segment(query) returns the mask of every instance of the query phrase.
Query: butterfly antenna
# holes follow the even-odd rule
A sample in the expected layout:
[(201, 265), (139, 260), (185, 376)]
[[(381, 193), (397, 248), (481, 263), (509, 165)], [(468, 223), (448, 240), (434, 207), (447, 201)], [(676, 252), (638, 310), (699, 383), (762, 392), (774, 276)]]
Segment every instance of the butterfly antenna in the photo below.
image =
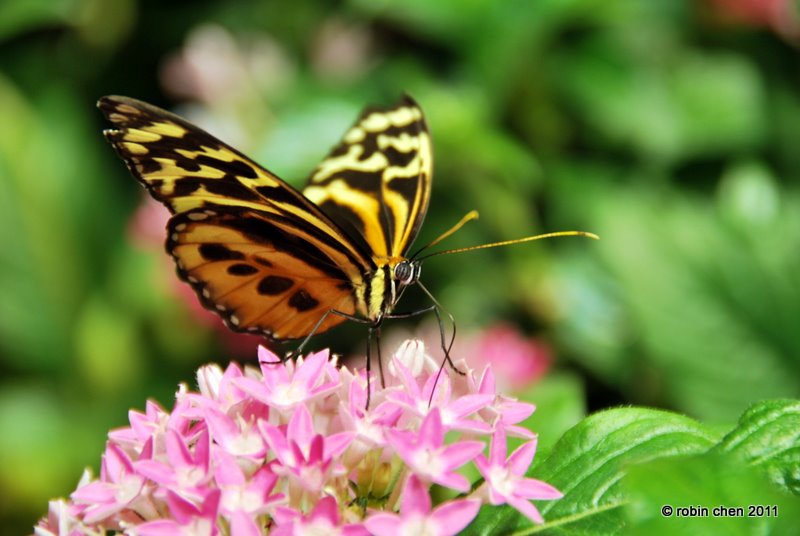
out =
[(561, 231), (525, 237), (523, 238), (503, 241), (473, 246), (458, 248), (435, 252), (424, 256), (418, 259), (419, 261), (435, 256), (490, 248), (510, 245), (555, 237), (578, 236), (599, 240), (599, 236), (593, 233), (584, 231)]
[(476, 210), (472, 210), (464, 216), (452, 227), (447, 231), (431, 242), (420, 248), (410, 257), (411, 260), (415, 259), (422, 251), (437, 244), (457, 231), (468, 222), (479, 218), (479, 214)]

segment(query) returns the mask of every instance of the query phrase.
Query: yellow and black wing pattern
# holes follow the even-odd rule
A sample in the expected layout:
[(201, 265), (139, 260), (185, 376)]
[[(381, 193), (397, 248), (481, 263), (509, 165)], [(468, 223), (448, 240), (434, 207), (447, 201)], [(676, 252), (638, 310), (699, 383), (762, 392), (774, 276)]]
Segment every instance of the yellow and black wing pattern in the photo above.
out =
[(312, 173), (303, 192), (356, 241), (363, 241), (376, 259), (404, 257), (421, 227), (429, 203), (432, 174), (432, 154), (430, 137), (422, 111), (410, 97), (405, 96), (389, 109), (367, 108), (338, 144)]
[(261, 334), (273, 340), (298, 339), (315, 332), (321, 333), (345, 320), (340, 315), (323, 315), (331, 309), (350, 315), (366, 313), (366, 291), (384, 256), (402, 256), (417, 233), (426, 209), (430, 192), (430, 143), (420, 109), (407, 97), (388, 109), (367, 110), (312, 175), (305, 196), (270, 172), (206, 132), (175, 115), (135, 99), (113, 96), (102, 98), (97, 105), (115, 127), (104, 132), (131, 172), (154, 198), (166, 205), (173, 215), (168, 224), (166, 248), (176, 263), (179, 276), (193, 287), (204, 306), (216, 312), (235, 331)]
[[(170, 113), (134, 99), (113, 96), (100, 99), (98, 106), (115, 127), (104, 133), (132, 172), (154, 198), (166, 205), (173, 214), (168, 224), (166, 248), (175, 261), (181, 278), (191, 284), (205, 306), (218, 313), (232, 330), (262, 334), (274, 340), (301, 338), (307, 335), (329, 308), (352, 314), (356, 312), (353, 288), (363, 284), (363, 276), (374, 270), (369, 253), (358, 247), (317, 207), (296, 190), (240, 153), (193, 125)], [(319, 333), (344, 320), (329, 314)]]

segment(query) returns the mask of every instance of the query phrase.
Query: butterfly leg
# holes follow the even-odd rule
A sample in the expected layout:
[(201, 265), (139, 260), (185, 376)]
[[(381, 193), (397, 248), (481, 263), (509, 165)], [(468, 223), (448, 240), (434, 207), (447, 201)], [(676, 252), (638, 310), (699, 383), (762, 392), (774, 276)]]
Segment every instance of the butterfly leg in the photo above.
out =
[(385, 380), (384, 375), (382, 363), (381, 348), (381, 334), (380, 323), (374, 329), (376, 337), (376, 346), (378, 358), (378, 365), (382, 388), (386, 388)]
[(300, 356), (304, 348), (309, 341), (316, 333), (327, 318), (330, 313), (358, 323), (367, 324), (372, 324), (371, 321), (358, 317), (333, 309), (328, 309), (316, 323), (313, 328), (303, 340), (298, 347), (286, 354), (282, 360), (284, 362), (291, 359), (295, 359)]
[(439, 379), (444, 368), (445, 363), (449, 363), (450, 367), (460, 375), (464, 375), (466, 373), (456, 368), (450, 356), (450, 351), (455, 340), (456, 326), (453, 316), (447, 313), (453, 325), (453, 333), (448, 344), (446, 341), (444, 324), (440, 313), (438, 304), (434, 304), (430, 306), (419, 310), (406, 313), (401, 313), (389, 315), (390, 318), (406, 318), (430, 312), (434, 312), (439, 326), (441, 347), (445, 356), (437, 372), (433, 387), (430, 395), (428, 407), (432, 405), (433, 396), (434, 396)]
[(367, 407), (368, 409), (371, 395), (371, 376), (370, 372), (371, 368), (371, 351), (373, 334), (375, 336), (379, 373), (381, 382), (381, 386), (384, 390), (386, 387), (382, 363), (381, 346), (381, 327), (380, 329), (381, 319), (379, 321), (371, 325), (368, 330), (367, 345), (367, 362), (366, 366), (367, 382)]
[(370, 404), (371, 394), (371, 380), (370, 376), (371, 366), (371, 352), (373, 329), (371, 326), (368, 330), (366, 352), (366, 368), (367, 390), (367, 394), (366, 409), (368, 409)]
[(405, 313), (394, 313), (385, 317), (395, 319), (408, 318), (431, 312), (435, 314), (438, 323), (440, 334), (440, 344), (445, 356), (443, 363), (447, 362), (454, 371), (461, 375), (465, 375), (465, 373), (456, 367), (451, 359), (450, 354), (455, 338), (456, 332), (456, 324), (452, 315), (447, 313), (453, 325), (453, 331), (449, 343), (446, 342), (445, 327), (438, 305), (435, 304), (418, 310)]

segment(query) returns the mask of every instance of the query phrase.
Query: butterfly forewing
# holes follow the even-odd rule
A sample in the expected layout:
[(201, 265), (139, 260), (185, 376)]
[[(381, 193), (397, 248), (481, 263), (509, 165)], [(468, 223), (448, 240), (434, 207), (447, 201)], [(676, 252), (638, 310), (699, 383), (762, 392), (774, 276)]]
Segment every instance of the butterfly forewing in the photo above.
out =
[(409, 97), (405, 96), (395, 105), (385, 109), (367, 108), (338, 144), (313, 172), (303, 193), (317, 205), (358, 243), (363, 241), (376, 258), (403, 258), (420, 229), (429, 202), (432, 164), (432, 155), (430, 138), (421, 108)]
[[(349, 314), (357, 310), (356, 290), (365, 286), (364, 278), (375, 271), (372, 252), (356, 242), (311, 201), (271, 173), (204, 131), (166, 111), (126, 97), (104, 97), (98, 106), (117, 128), (106, 131), (106, 135), (136, 178), (143, 183), (152, 196), (166, 205), (174, 215), (168, 226), (167, 250), (175, 259), (180, 277), (191, 284), (205, 306), (221, 315), (232, 330), (263, 333), (273, 339), (290, 339), (308, 336), (327, 311), (333, 309)], [(329, 315), (316, 331), (322, 332), (343, 320), (340, 316)]]

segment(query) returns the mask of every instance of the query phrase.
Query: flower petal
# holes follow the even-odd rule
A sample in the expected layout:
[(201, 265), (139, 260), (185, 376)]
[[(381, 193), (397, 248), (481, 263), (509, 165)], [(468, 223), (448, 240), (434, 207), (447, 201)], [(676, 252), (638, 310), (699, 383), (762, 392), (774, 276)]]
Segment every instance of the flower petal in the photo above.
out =
[(529, 499), (558, 499), (563, 497), (563, 493), (551, 485), (536, 479), (526, 478), (518, 482), (514, 494)]
[(524, 475), (530, 467), (534, 457), (537, 446), (537, 439), (534, 439), (523, 444), (516, 449), (508, 459), (507, 463), (514, 475)]
[(374, 514), (365, 520), (364, 524), (369, 532), (376, 536), (396, 536), (399, 532), (399, 530), (402, 525), (402, 520), (401, 516), (384, 512)]
[(538, 509), (528, 500), (513, 496), (508, 498), (508, 503), (521, 513), (527, 517), (533, 522), (539, 524), (543, 523), (544, 521)]
[(403, 490), (402, 501), (400, 510), (404, 516), (414, 513), (416, 514), (425, 515), (429, 513), (431, 509), (431, 502), (429, 492), (427, 488), (416, 475), (412, 474), (407, 481)]
[(439, 535), (446, 536), (457, 534), (467, 526), (476, 516), (480, 508), (481, 502), (477, 499), (464, 499), (447, 502), (437, 507), (432, 513), (430, 517), (440, 528)]

